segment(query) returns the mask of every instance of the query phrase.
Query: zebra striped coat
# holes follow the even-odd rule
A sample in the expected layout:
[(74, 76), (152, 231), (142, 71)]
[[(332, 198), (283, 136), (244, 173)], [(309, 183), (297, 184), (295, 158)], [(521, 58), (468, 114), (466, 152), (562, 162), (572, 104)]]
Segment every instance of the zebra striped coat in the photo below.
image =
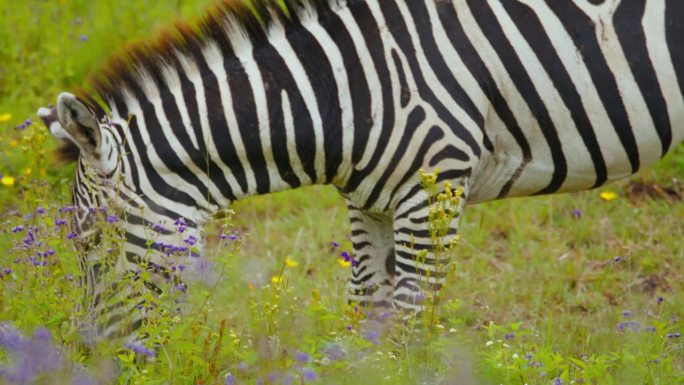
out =
[[(171, 243), (173, 222), (183, 218), (188, 234), (200, 239), (202, 224), (216, 211), (243, 197), (322, 183), (335, 185), (348, 202), (355, 259), (350, 285), (352, 300), (384, 307), (420, 310), (424, 288), (439, 288), (444, 278), (426, 223), (432, 205), (417, 172), (439, 168), (439, 186), (444, 180), (464, 191), (460, 205), (502, 198), (584, 190), (627, 176), (661, 158), (684, 138), (684, 3), (678, 0), (451, 0), (352, 0), (288, 3), (287, 12), (263, 0), (252, 13), (240, 2), (229, 0), (208, 13), (198, 31), (180, 24), (156, 42), (140, 45), (114, 58), (92, 83), (103, 106), (65, 92), (59, 96), (56, 111), (38, 111), (54, 135), (78, 147), (80, 153), (73, 198), (81, 210), (77, 223), (84, 238), (97, 231), (88, 220), (90, 206), (115, 206), (124, 212), (126, 241), (118, 267), (122, 272), (137, 269), (143, 259), (158, 273), (179, 260), (190, 267), (203, 259), (187, 250), (170, 256), (149, 251), (148, 240)], [(441, 241), (449, 242), (456, 236), (457, 214)], [(105, 322), (105, 336), (115, 333), (122, 327), (115, 321)], [(89, 272), (90, 285), (97, 294), (97, 275)], [(106, 317), (119, 320), (113, 310)]]

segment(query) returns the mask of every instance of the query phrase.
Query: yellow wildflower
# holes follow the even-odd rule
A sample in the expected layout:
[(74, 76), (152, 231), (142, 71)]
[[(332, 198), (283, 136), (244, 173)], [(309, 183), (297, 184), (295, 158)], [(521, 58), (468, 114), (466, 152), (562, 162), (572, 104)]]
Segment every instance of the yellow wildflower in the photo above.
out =
[(2, 176), (2, 178), (0, 178), (0, 183), (5, 186), (12, 186), (15, 182), (15, 178), (11, 176)]
[(282, 276), (280, 275), (274, 275), (276, 276), (272, 276), (271, 281), (273, 284), (277, 284), (281, 282), (282, 280)]
[(18, 143), (19, 142), (15, 139), (11, 139), (10, 142), (10, 146), (13, 147), (17, 147)]
[(5, 122), (9, 121), (12, 117), (13, 116), (9, 113), (2, 113), (4, 114), (0, 114), (0, 122)]
[(338, 263), (339, 263), (341, 267), (346, 267), (344, 268), (351, 266), (351, 261), (348, 261), (343, 258), (338, 258)]
[(607, 201), (611, 201), (616, 199), (617, 198), (617, 194), (611, 191), (601, 191), (599, 195), (602, 200)]
[(31, 175), (32, 171), (32, 169), (28, 167), (24, 169), (24, 174), (27, 175)]
[(290, 268), (298, 266), (298, 262), (294, 260), (289, 257), (288, 256), (285, 260), (285, 265)]

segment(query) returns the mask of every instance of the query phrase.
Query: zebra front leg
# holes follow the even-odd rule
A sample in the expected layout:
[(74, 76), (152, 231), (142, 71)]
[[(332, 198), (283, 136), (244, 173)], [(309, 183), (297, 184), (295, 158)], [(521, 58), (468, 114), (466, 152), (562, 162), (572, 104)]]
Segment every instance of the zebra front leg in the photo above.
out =
[(465, 201), (463, 197), (464, 180), (459, 180), (454, 183), (446, 182), (439, 187), (433, 179), (432, 187), (417, 189), (413, 196), (407, 197), (396, 207), (394, 221), (395, 253), (395, 271), (393, 302), (395, 308), (404, 310), (407, 316), (424, 310), (426, 305), (436, 305), (439, 301), (439, 296), (450, 267), (451, 257), (458, 238), (457, 234), (458, 220)]
[(354, 254), (352, 266), (352, 274), (349, 285), (350, 293), (350, 301), (376, 309), (381, 308), (386, 309), (392, 307), (392, 299), (394, 268), (394, 243), (391, 217), (385, 216), (368, 214), (348, 203), (351, 227), (351, 238), (353, 245)]

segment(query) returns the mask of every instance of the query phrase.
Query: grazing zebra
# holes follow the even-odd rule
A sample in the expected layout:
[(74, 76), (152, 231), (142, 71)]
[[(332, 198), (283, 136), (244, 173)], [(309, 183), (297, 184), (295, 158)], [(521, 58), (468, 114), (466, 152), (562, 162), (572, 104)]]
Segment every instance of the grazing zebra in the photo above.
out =
[[(679, 0), (469, 0), (323, 1), (272, 3), (265, 1), (227, 1), (209, 11), (197, 29), (180, 23), (153, 42), (140, 44), (115, 57), (92, 82), (95, 93), (78, 98), (70, 93), (60, 93), (55, 110), (41, 109), (39, 113), (52, 133), (80, 151), (73, 200), (80, 209), (76, 223), (83, 238), (98, 233), (89, 220), (93, 207), (110, 206), (122, 209), (126, 242), (118, 268), (121, 272), (152, 266), (149, 287), (167, 274), (170, 263), (197, 264), (201, 257), (186, 248), (172, 255), (148, 248), (148, 239), (165, 246), (175, 238), (174, 223), (197, 241), (204, 221), (239, 198), (315, 184), (334, 184), (348, 202), (355, 259), (350, 285), (350, 300), (385, 308), (419, 311), (424, 287), (439, 288), (444, 280), (426, 222), (432, 206), (417, 171), (439, 169), (438, 183), (448, 182), (463, 192), (460, 205), (502, 198), (584, 190), (630, 175), (660, 158), (684, 139), (684, 3)], [(128, 307), (112, 307), (104, 334), (115, 334)], [(458, 215), (454, 217), (442, 242), (456, 238)], [(88, 271), (89, 283), (97, 293), (96, 272)]]

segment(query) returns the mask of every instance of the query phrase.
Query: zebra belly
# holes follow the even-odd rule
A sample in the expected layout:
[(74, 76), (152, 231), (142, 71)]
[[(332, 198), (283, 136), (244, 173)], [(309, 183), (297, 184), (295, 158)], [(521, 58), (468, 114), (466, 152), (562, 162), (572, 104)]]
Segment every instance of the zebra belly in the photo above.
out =
[[(606, 183), (628, 177), (634, 173), (626, 151), (619, 138), (620, 131), (610, 126), (595, 130), (605, 168), (605, 182), (597, 184), (597, 172), (596, 156), (592, 156), (584, 142), (577, 134), (577, 129), (570, 123), (557, 131), (560, 142), (561, 153), (554, 156), (551, 152), (556, 151), (539, 132), (541, 132), (533, 117), (529, 117), (528, 139), (531, 149), (531, 157), (526, 161), (519, 146), (501, 128), (492, 123), (488, 132), (494, 144), (494, 152), (484, 152), (478, 165), (474, 170), (471, 180), (471, 193), (467, 202), (474, 203), (509, 197), (519, 197), (550, 193), (560, 193), (582, 191), (597, 187)], [(636, 141), (638, 149), (639, 169), (649, 166), (662, 158), (662, 144), (654, 124), (641, 126)], [(561, 183), (551, 191), (546, 191), (560, 169), (564, 169)], [(682, 130), (674, 129), (672, 148), (676, 147), (683, 139)], [(673, 122), (684, 122), (684, 112), (675, 111)], [(563, 159), (564, 166), (558, 165), (558, 159)]]

